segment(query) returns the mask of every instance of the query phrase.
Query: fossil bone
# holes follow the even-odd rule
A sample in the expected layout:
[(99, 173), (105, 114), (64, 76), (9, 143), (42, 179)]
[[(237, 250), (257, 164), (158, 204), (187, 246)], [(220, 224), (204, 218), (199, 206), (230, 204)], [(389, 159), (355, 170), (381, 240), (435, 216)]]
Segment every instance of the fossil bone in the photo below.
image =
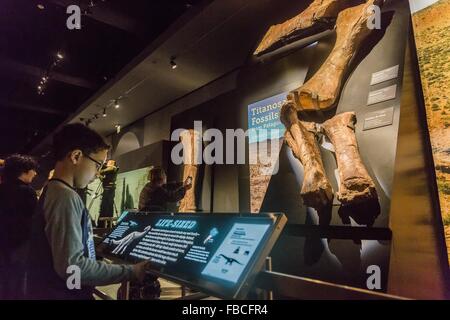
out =
[(296, 16), (282, 23), (271, 26), (263, 38), (258, 47), (255, 51), (253, 55), (260, 55), (274, 50), (300, 38), (305, 35), (305, 31), (314, 26), (321, 23), (335, 22), (339, 12), (350, 5), (353, 2), (349, 0), (314, 0), (306, 9)]
[(201, 137), (200, 133), (192, 129), (183, 131), (180, 135), (182, 145), (183, 145), (184, 166), (183, 171), (183, 181), (185, 181), (188, 177), (192, 177), (192, 188), (187, 191), (184, 198), (180, 201), (179, 212), (195, 212), (197, 209), (196, 192), (196, 188), (198, 184), (199, 163), (198, 159), (200, 159), (202, 151), (201, 148)]
[(376, 5), (380, 6), (383, 2), (382, 0), (368, 0), (366, 3), (346, 9), (340, 12), (337, 19), (336, 26), (337, 39), (334, 47), (327, 59), (316, 73), (303, 85), (299, 88), (291, 92), (288, 96), (288, 100), (292, 101), (297, 109), (301, 111), (320, 110), (326, 110), (334, 107), (338, 98), (344, 80), (344, 76), (352, 59), (355, 55), (364, 41), (370, 34), (372, 30), (368, 26), (368, 21), (373, 18), (372, 5)]
[(336, 157), (340, 182), (337, 194), (337, 198), (343, 205), (360, 203), (369, 200), (378, 198), (374, 183), (367, 171), (360, 156), (356, 139), (355, 130), (356, 117), (354, 112), (345, 112), (334, 117), (324, 122), (321, 127), (334, 146)]
[(292, 103), (288, 102), (282, 106), (281, 113), (281, 120), (286, 128), (285, 139), (288, 145), (292, 150), (295, 157), (301, 162), (304, 167), (304, 178), (300, 193), (305, 205), (312, 207), (316, 209), (320, 209), (329, 204), (333, 198), (333, 191), (325, 173), (319, 148), (317, 144), (316, 137), (315, 123), (299, 121), (297, 116), (297, 112)]

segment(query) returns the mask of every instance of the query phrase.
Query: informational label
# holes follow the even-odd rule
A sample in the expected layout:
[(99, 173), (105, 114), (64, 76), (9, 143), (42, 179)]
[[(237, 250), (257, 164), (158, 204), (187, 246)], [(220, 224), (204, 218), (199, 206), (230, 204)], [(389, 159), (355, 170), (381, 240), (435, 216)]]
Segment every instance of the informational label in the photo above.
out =
[(273, 232), (280, 230), (273, 228), (279, 223), (284, 227), (284, 222), (278, 222), (285, 217), (277, 213), (252, 215), (238, 214), (197, 215), (181, 214), (169, 214), (129, 212), (102, 242), (98, 244), (96, 250), (100, 256), (132, 263), (137, 263), (141, 261), (148, 261), (148, 271), (157, 275), (163, 275), (168, 279), (215, 291), (219, 296), (232, 297), (237, 291), (242, 289), (240, 284), (248, 279), (248, 275), (259, 272), (255, 267), (254, 263), (259, 262), (258, 267), (264, 259), (265, 248), (269, 249), (273, 243)]
[(369, 95), (367, 104), (370, 105), (386, 101), (391, 100), (396, 98), (396, 95), (397, 85), (393, 85), (379, 90), (369, 92)]
[(184, 259), (193, 261), (198, 262), (204, 264), (206, 264), (209, 258), (210, 254), (210, 252), (203, 246), (192, 246), (191, 248), (184, 258)]
[(284, 125), (280, 122), (280, 111), (283, 104), (286, 100), (287, 92), (268, 98), (248, 105), (248, 119), (249, 139), (249, 143), (252, 143), (264, 141), (268, 139), (276, 139), (280, 138), (284, 135), (285, 129)]
[(215, 253), (213, 257), (202, 272), (202, 275), (210, 276), (216, 278), (236, 283), (237, 281), (244, 270), (254, 252), (261, 241), (265, 233), (270, 226), (266, 224), (253, 224), (235, 223)]
[(369, 84), (373, 85), (381, 83), (398, 77), (399, 69), (399, 64), (395, 66), (391, 67), (372, 74), (371, 83)]
[(199, 235), (200, 233), (177, 230), (152, 228), (133, 249), (130, 254), (130, 256), (154, 262), (164, 266), (169, 262), (176, 263), (181, 255), (182, 257), (189, 247), (193, 245), (195, 240)]
[(367, 113), (364, 118), (364, 123), (363, 130), (368, 130), (386, 126), (391, 125), (393, 124), (394, 107), (389, 107), (391, 108), (387, 108), (380, 110)]

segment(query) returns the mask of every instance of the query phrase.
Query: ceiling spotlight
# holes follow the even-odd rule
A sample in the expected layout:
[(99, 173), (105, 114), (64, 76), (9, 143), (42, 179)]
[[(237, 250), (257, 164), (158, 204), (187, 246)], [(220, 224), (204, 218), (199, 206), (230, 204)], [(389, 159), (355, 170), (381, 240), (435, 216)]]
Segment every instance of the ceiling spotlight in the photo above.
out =
[(175, 61), (175, 57), (171, 57), (170, 64), (172, 69), (176, 69), (177, 67), (177, 63)]
[(102, 117), (107, 117), (106, 108), (104, 108), (103, 111)]
[(115, 106), (115, 109), (118, 109), (120, 106), (119, 102), (117, 99), (115, 102), (114, 108)]
[(46, 7), (42, 4), (37, 4), (37, 8), (41, 10), (44, 10), (45, 8)]
[(40, 85), (36, 88), (38, 88), (38, 90), (42, 90), (42, 86)]
[(56, 57), (59, 59), (57, 60), (62, 60), (64, 57), (62, 53), (60, 52), (59, 51), (56, 55)]

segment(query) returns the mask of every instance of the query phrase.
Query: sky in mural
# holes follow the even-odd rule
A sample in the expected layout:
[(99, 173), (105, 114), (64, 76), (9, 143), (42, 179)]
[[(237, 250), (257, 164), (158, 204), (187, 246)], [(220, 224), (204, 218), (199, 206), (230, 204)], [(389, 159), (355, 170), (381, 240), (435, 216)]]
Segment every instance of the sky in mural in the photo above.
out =
[(424, 8), (429, 6), (433, 4), (439, 0), (409, 0), (411, 8), (411, 10), (413, 13), (421, 10)]

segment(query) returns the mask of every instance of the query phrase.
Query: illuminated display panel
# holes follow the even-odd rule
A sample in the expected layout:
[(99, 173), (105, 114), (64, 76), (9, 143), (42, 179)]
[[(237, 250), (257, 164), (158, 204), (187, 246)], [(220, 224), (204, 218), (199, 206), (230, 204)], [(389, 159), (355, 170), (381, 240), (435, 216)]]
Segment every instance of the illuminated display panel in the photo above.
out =
[(283, 214), (269, 214), (247, 215), (225, 214), (190, 215), (184, 214), (165, 214), (130, 212), (122, 215), (117, 225), (109, 235), (105, 237), (97, 249), (101, 255), (118, 259), (132, 263), (149, 260), (153, 272), (166, 278), (224, 298), (236, 298), (243, 297), (250, 286), (250, 282), (263, 265), (265, 260), (287, 219)]

